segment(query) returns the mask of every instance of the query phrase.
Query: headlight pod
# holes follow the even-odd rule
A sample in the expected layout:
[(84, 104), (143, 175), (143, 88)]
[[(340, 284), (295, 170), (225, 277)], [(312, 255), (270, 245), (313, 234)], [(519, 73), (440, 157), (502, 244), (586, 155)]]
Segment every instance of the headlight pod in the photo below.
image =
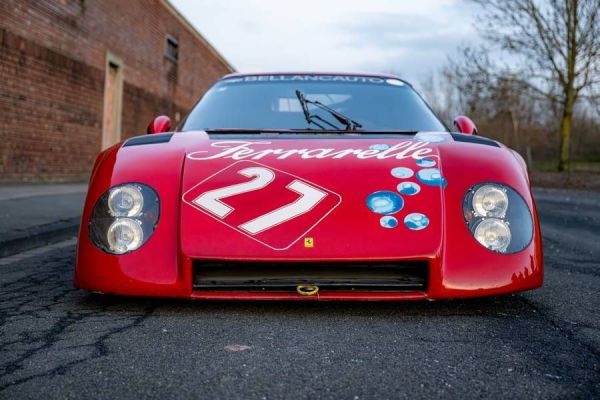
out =
[(104, 251), (113, 254), (124, 254), (136, 250), (144, 244), (153, 233), (158, 221), (160, 209), (159, 199), (155, 191), (148, 186), (137, 183), (128, 183), (113, 187), (101, 196), (94, 207), (88, 226), (89, 235), (95, 246)]
[(511, 241), (511, 231), (506, 222), (496, 218), (490, 218), (486, 219), (481, 219), (473, 228), (472, 233), (476, 240), (490, 250), (498, 252), (505, 253)]
[(483, 217), (489, 217), (504, 218), (508, 207), (508, 196), (505, 188), (497, 185), (490, 184), (486, 184), (478, 187), (473, 194), (472, 204), (475, 215)]
[(113, 216), (123, 216), (132, 217), (139, 216), (143, 208), (144, 202), (144, 198), (141, 192), (141, 188), (139, 186), (131, 185), (125, 185), (113, 188), (109, 192), (108, 200), (107, 202), (110, 213)]
[(513, 189), (505, 185), (496, 183), (483, 183), (474, 186), (466, 192), (463, 201), (463, 212), (466, 223), (474, 238), (482, 245), (492, 251), (504, 254), (511, 254), (519, 252), (529, 245), (533, 236), (533, 222), (531, 213), (523, 198)]
[(144, 240), (144, 233), (140, 223), (138, 221), (128, 218), (117, 218), (109, 227), (106, 235), (108, 244), (111, 251), (117, 254), (123, 254), (129, 251), (132, 251), (140, 247)]

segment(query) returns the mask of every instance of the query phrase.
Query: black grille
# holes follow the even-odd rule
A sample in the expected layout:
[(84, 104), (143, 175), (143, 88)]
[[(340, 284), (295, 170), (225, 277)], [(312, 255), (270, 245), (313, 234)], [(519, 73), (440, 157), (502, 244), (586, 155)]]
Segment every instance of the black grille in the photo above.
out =
[(217, 291), (275, 291), (280, 292), (295, 291), (298, 285), (316, 285), (322, 290), (391, 291), (423, 291), (427, 289), (428, 266), (427, 262), (420, 261), (410, 262), (378, 262), (350, 263), (346, 262), (326, 263), (287, 262), (283, 263), (273, 262), (233, 262), (206, 260), (195, 260), (193, 264), (193, 289), (200, 291), (212, 290)]

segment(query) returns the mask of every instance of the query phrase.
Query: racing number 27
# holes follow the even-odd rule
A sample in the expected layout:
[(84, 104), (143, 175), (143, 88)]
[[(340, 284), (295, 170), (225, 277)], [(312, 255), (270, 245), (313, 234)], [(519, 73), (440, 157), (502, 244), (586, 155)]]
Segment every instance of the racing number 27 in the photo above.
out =
[[(296, 178), (286, 188), (299, 194), (298, 198), (294, 201), (279, 208), (239, 225), (239, 228), (253, 235), (274, 227), (308, 212), (327, 196), (327, 193)], [(223, 219), (235, 209), (223, 202), (222, 199), (241, 194), (266, 188), (274, 179), (276, 174), (271, 170), (263, 167), (250, 167), (242, 169), (237, 173), (252, 179), (248, 181), (205, 192), (193, 200), (195, 204), (216, 216)]]

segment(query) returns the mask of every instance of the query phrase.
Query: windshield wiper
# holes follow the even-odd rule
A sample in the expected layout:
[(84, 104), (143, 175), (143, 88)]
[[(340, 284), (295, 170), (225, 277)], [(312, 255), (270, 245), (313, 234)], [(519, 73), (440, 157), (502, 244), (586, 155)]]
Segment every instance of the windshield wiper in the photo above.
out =
[(346, 130), (355, 130), (362, 127), (361, 124), (325, 105), (318, 101), (309, 100), (298, 90), (295, 91), (296, 95), (301, 105), (305, 118), (309, 124), (314, 124), (318, 126), (322, 129), (326, 129), (324, 126), (314, 121), (315, 118), (338, 130), (339, 128), (317, 115), (311, 114), (308, 109), (308, 104), (312, 104), (328, 112), (341, 123), (346, 127)]
[(301, 105), (305, 118), (309, 125), (313, 124), (324, 130), (328, 129), (321, 124), (315, 121), (315, 119), (319, 120), (332, 127), (337, 130), (340, 129), (328, 121), (320, 117), (321, 116), (311, 114), (308, 110), (308, 105), (307, 107), (308, 102), (300, 91), (296, 90), (296, 95)]

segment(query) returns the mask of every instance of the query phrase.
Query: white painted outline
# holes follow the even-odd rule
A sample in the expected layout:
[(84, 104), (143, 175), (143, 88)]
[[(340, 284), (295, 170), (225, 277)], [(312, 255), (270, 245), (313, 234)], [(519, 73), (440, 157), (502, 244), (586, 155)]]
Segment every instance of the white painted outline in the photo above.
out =
[[(212, 190), (205, 192), (192, 201), (193, 203), (202, 208), (223, 219), (236, 209), (224, 202), (220, 199), (225, 199), (242, 194), (263, 189), (269, 185), (275, 178), (275, 174), (270, 169), (258, 167), (259, 168), (267, 171), (270, 175), (266, 182), (258, 182), (260, 186), (256, 186), (256, 181), (261, 178), (260, 174), (249, 174), (246, 172), (253, 167), (251, 167), (238, 170), (237, 173), (251, 179), (248, 181)], [(230, 189), (234, 187), (250, 187), (249, 189), (239, 190), (227, 195), (211, 199), (220, 204), (228, 210), (222, 215), (221, 215), (206, 207), (201, 204), (197, 201), (202, 197), (210, 193), (222, 191), (225, 189)]]
[[(286, 190), (287, 189), (300, 195), (296, 200), (290, 203), (284, 205), (277, 209), (271, 211), (263, 215), (259, 216), (252, 220), (246, 222), (240, 225), (239, 224), (239, 228), (253, 235), (258, 234), (266, 230), (273, 228), (286, 222), (296, 218), (309, 212), (313, 210), (329, 193), (322, 191), (315, 187), (306, 183), (306, 181), (296, 179), (286, 186)], [(294, 183), (298, 183), (303, 184), (318, 192), (320, 192), (323, 196), (307, 210), (301, 213), (292, 216), (268, 227), (253, 233), (244, 227), (254, 222), (259, 219), (261, 219), (278, 212), (280, 210), (291, 206), (298, 203), (303, 199), (305, 195), (303, 193), (296, 190), (291, 187)]]
[[(342, 198), (339, 194), (313, 182), (309, 181), (298, 176), (282, 170), (263, 164), (250, 160), (240, 160), (212, 174), (182, 194), (182, 201), (206, 215), (232, 229), (253, 240), (262, 244), (267, 247), (277, 251), (283, 251), (288, 249), (302, 238), (319, 224), (336, 208), (341, 204)], [(196, 205), (192, 202), (185, 201), (185, 196), (199, 186), (220, 173), (241, 163), (247, 163), (261, 166), (291, 176), (321, 189), (329, 194), (336, 196), (339, 200), (336, 204), (311, 226), (296, 239), (292, 241), (289, 245), (283, 248), (276, 248), (256, 238), (233, 225), (228, 224), (219, 218)]]

